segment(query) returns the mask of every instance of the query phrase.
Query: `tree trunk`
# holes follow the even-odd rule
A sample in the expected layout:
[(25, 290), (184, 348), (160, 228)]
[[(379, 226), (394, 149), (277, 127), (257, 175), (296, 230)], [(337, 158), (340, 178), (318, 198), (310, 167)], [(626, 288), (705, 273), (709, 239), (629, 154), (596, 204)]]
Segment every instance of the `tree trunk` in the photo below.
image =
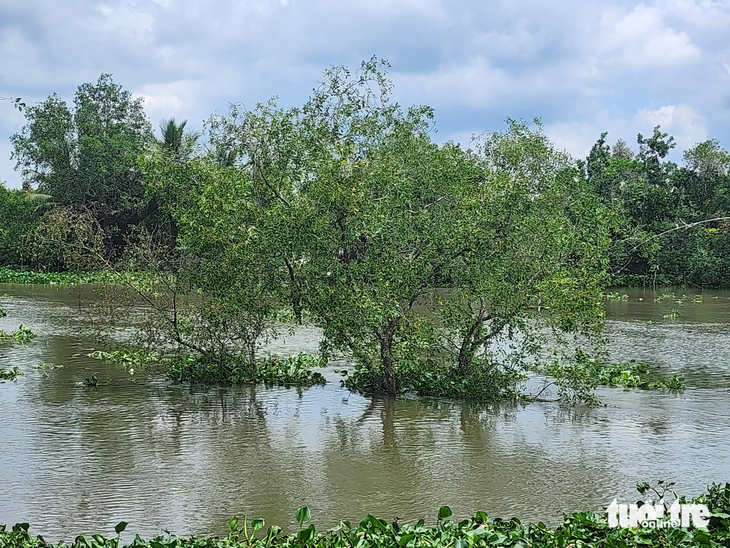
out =
[(462, 342), (459, 352), (457, 364), (457, 371), (459, 375), (466, 375), (470, 370), (475, 353), (482, 335), (482, 325), (484, 320), (481, 315), (473, 321), (467, 334)]
[(389, 333), (385, 333), (380, 337), (381, 347), (381, 358), (384, 369), (384, 387), (387, 394), (392, 396), (396, 395), (396, 384), (394, 372), (394, 365), (392, 357), (392, 335)]

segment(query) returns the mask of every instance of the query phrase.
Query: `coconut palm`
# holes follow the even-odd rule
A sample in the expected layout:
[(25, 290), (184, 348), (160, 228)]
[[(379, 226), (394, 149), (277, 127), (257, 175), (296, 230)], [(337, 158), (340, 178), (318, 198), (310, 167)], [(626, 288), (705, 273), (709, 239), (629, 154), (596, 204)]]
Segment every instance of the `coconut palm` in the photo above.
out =
[(162, 119), (160, 126), (161, 132), (161, 138), (159, 142), (162, 149), (170, 153), (176, 158), (181, 159), (189, 157), (193, 153), (201, 134), (197, 132), (184, 132), (188, 120), (184, 120), (178, 125), (173, 117), (169, 119)]

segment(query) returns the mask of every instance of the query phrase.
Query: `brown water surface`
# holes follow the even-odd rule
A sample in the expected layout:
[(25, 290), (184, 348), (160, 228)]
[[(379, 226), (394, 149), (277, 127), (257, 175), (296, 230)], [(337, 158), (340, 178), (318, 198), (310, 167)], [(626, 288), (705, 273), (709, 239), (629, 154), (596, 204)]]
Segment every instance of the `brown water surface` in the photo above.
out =
[[(94, 532), (110, 534), (118, 521), (129, 521), (129, 531), (149, 537), (167, 529), (178, 534), (223, 534), (229, 517), (246, 514), (291, 528), (297, 507), (308, 504), (317, 525), (332, 526), (342, 519), (358, 520), (369, 512), (381, 517), (434, 521), (438, 507), (447, 503), (459, 518), (481, 509), (492, 515), (556, 523), (565, 512), (604, 508), (613, 498), (634, 501), (636, 482), (670, 478), (682, 494), (698, 494), (708, 483), (730, 481), (730, 292), (704, 291), (702, 302), (692, 303), (695, 292), (676, 290), (674, 299), (653, 300), (663, 292), (628, 291), (628, 300), (607, 302), (611, 358), (647, 361), (659, 375), (682, 374), (689, 387), (681, 394), (606, 388), (599, 393), (608, 406), (596, 409), (565, 409), (550, 403), (499, 407), (441, 400), (406, 398), (391, 400), (358, 396), (339, 387), (338, 375), (328, 369), (329, 385), (307, 389), (251, 387), (201, 389), (135, 377), (86, 356), (95, 347), (92, 324), (86, 312), (88, 290), (45, 286), (0, 286), (0, 298), (9, 315), (0, 321), (0, 329), (10, 331), (22, 322), (39, 336), (28, 346), (0, 346), (0, 368), (20, 367), (24, 374), (15, 381), (0, 384), (0, 523), (30, 522), (33, 531), (53, 540)], [(271, 346), (273, 352), (317, 351), (317, 331), (305, 328)], [(95, 391), (76, 384), (96, 372), (102, 384)], [(38, 369), (43, 364), (63, 365), (63, 369)], [(662, 317), (674, 309), (680, 314), (676, 320)]]

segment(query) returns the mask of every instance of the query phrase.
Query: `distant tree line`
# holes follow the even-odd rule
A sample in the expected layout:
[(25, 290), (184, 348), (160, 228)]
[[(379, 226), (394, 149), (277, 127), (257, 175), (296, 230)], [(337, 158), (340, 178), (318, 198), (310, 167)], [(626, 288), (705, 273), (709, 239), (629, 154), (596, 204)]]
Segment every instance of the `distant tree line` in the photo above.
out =
[(582, 165), (590, 185), (614, 216), (609, 272), (611, 285), (655, 286), (660, 285), (680, 285), (700, 287), (730, 287), (730, 155), (717, 140), (705, 141), (684, 152), (682, 167), (665, 158), (675, 146), (675, 140), (657, 126), (649, 138), (638, 135), (639, 152), (635, 154), (622, 139), (611, 147), (606, 142), (607, 133), (603, 133)]

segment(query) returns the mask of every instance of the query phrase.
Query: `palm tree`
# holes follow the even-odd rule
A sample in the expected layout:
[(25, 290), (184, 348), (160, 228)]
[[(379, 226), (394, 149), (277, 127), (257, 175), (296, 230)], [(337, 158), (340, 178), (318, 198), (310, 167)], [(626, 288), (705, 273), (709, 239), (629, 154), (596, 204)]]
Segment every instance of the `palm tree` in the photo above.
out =
[(163, 150), (169, 152), (176, 158), (181, 159), (189, 157), (193, 153), (201, 134), (197, 132), (191, 132), (185, 133), (184, 130), (188, 120), (184, 120), (178, 125), (173, 117), (169, 119), (162, 119), (160, 126), (161, 132), (161, 138), (159, 142)]

